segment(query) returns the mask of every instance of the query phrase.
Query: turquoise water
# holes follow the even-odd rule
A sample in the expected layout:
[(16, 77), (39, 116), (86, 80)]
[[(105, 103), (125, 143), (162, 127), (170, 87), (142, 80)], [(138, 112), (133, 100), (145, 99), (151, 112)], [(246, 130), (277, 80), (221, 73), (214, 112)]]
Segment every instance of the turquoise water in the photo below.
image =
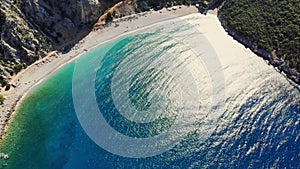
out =
[[(50, 157), (50, 152), (65, 153), (68, 146), (69, 146), (67, 142), (60, 142), (66, 135), (64, 134), (72, 134), (72, 127), (70, 128), (73, 122), (68, 117), (74, 116), (73, 113), (71, 91), (70, 92), (71, 85), (71, 81), (74, 64), (72, 63), (62, 69), (56, 74), (48, 80), (37, 87), (31, 92), (27, 96), (20, 106), (15, 117), (10, 127), (9, 132), (1, 147), (2, 150), (10, 154), (10, 160), (4, 161), (2, 159), (1, 163), (7, 163), (9, 168), (42, 168), (49, 165), (48, 161), (52, 158), (58, 159), (61, 157)], [(64, 133), (63, 130), (71, 132)], [(47, 142), (52, 139), (54, 141)], [(56, 140), (59, 144), (55, 144)], [(65, 104), (59, 104), (63, 102)], [(57, 137), (54, 140), (53, 137)]]
[[(291, 84), (286, 80), (275, 80), (267, 78), (272, 72), (266, 72), (255, 79), (255, 84), (239, 91), (234, 95), (226, 95), (224, 109), (220, 105), (210, 107), (206, 104), (212, 89), (211, 85), (206, 85), (208, 72), (200, 68), (195, 71), (199, 73), (200, 78), (194, 77), (195, 84), (202, 84), (198, 91), (192, 88), (194, 84), (187, 76), (194, 75), (187, 62), (195, 63), (193, 52), (189, 53), (190, 49), (180, 41), (170, 37), (188, 37), (190, 25), (179, 22), (170, 26), (154, 28), (125, 36), (89, 52), (76, 61), (65, 66), (52, 76), (36, 87), (28, 94), (20, 106), (9, 130), (7, 137), (1, 144), (1, 151), (11, 155), (9, 160), (0, 160), (1, 167), (14, 169), (55, 168), (75, 169), (92, 168), (226, 168), (234, 167), (243, 168), (249, 167), (258, 168), (282, 167), (295, 168), (300, 166), (299, 148), (300, 144), (300, 101), (299, 88)], [(186, 129), (187, 133), (173, 146), (162, 153), (144, 158), (134, 158), (118, 155), (113, 148), (109, 149), (96, 144), (90, 134), (82, 127), (77, 108), (89, 109), (91, 98), (87, 94), (89, 89), (94, 89), (97, 107), (108, 124), (116, 131), (132, 138), (145, 138), (158, 136), (166, 131), (171, 129), (180, 115), (178, 110), (187, 109), (191, 117), (186, 118), (188, 122), (175, 128), (179, 131)], [(215, 113), (217, 117), (217, 123), (209, 122), (215, 125), (211, 133), (203, 140), (203, 135), (208, 127), (206, 118), (208, 113)], [(131, 116), (123, 112), (129, 108), (148, 113), (143, 122), (135, 122), (138, 112)], [(121, 88), (126, 83), (122, 78), (129, 78), (128, 94), (113, 90)], [(200, 102), (199, 107), (185, 107), (185, 100)], [(93, 86), (87, 86), (89, 71), (95, 74)], [(188, 86), (180, 86), (178, 78), (183, 78)], [(197, 92), (201, 94), (201, 100), (193, 99)], [(181, 90), (191, 87), (186, 96)], [(229, 84), (234, 83), (234, 79), (226, 79)], [(192, 114), (193, 111), (206, 112), (202, 114)], [(81, 92), (78, 96), (74, 90), (79, 88)], [(128, 150), (125, 143), (120, 145)], [(133, 107), (127, 107), (129, 102)], [(92, 125), (94, 119), (89, 119)], [(124, 100), (128, 95), (129, 101)], [(143, 150), (137, 148), (138, 153)], [(156, 111), (145, 112), (152, 109)]]

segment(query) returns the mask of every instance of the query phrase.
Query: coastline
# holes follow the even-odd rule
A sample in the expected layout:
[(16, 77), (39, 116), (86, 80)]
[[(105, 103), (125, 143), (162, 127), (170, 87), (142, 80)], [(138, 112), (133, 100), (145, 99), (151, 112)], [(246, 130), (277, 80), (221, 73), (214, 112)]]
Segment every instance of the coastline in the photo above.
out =
[(108, 26), (98, 30), (91, 32), (74, 46), (68, 53), (59, 53), (56, 51), (51, 51), (43, 58), (37, 61), (26, 68), (13, 77), (9, 82), (12, 86), (10, 90), (6, 91), (2, 89), (2, 93), (6, 98), (3, 105), (1, 106), (0, 119), (0, 140), (5, 138), (9, 125), (12, 121), (18, 107), (30, 90), (61, 68), (65, 65), (75, 60), (89, 50), (115, 39), (119, 37), (146, 27), (158, 23), (171, 19), (199, 12), (195, 6), (182, 6), (179, 9), (170, 11), (164, 8), (161, 13), (158, 11), (150, 11), (128, 16), (115, 20)]
[[(103, 44), (127, 34), (162, 22), (171, 19), (195, 13), (198, 13), (198, 9), (193, 6), (188, 7), (183, 5), (180, 9), (169, 11), (164, 8), (161, 13), (158, 11), (151, 11), (127, 16), (115, 20), (109, 25), (91, 32), (74, 46), (68, 53), (59, 53), (56, 51), (51, 51), (43, 58), (37, 61), (20, 72), (16, 75), (12, 77), (11, 81), (9, 83), (13, 85), (9, 91), (1, 91), (6, 98), (0, 110), (0, 140), (4, 139), (10, 124), (20, 104), (30, 90), (64, 66), (82, 56), (85, 52), (90, 50)], [(233, 34), (232, 36), (223, 24), (221, 19), (218, 17), (223, 29), (224, 30), (239, 43), (247, 47), (243, 42), (236, 39)], [(217, 10), (207, 12), (211, 15), (217, 15)], [(253, 51), (251, 47), (250, 48), (254, 54), (261, 56), (258, 52)], [(266, 52), (266, 56), (270, 56), (270, 54)]]
[[(222, 26), (216, 15), (209, 14), (205, 16), (197, 13), (151, 25), (132, 34), (125, 35), (87, 53), (75, 61), (68, 64), (29, 92), (15, 115), (4, 140), (0, 143), (2, 152), (9, 155), (9, 160), (1, 159), (1, 165), (5, 168), (46, 168), (95, 168), (103, 166), (110, 168), (126, 167), (135, 168), (151, 166), (164, 167), (191, 167), (200, 168), (204, 166), (215, 168), (219, 166), (234, 166), (255, 164), (261, 166), (284, 166), (288, 163), (297, 166), (298, 161), (283, 158), (287, 152), (292, 152), (299, 147), (295, 133), (295, 126), (300, 125), (295, 117), (299, 109), (300, 97), (299, 89), (290, 83), (270, 65), (243, 45), (229, 36)], [(126, 69), (120, 73), (121, 76), (136, 70), (145, 66), (134, 67), (138, 62), (150, 57), (159, 58), (149, 64), (156, 63), (160, 64), (166, 61), (162, 68), (174, 68), (176, 76), (177, 70), (182, 70), (184, 77), (197, 85), (189, 96), (193, 96), (194, 91), (199, 91), (200, 97), (196, 100), (191, 97), (191, 101), (199, 101), (200, 106), (196, 107), (192, 105), (192, 109), (188, 109), (186, 121), (194, 122), (191, 126), (177, 126), (171, 125), (182, 131), (187, 131), (192, 134), (191, 137), (178, 138), (187, 144), (177, 146), (157, 157), (138, 160), (116, 155), (100, 145), (89, 137), (78, 119), (78, 108), (88, 108), (87, 99), (81, 97), (82, 93), (77, 97), (72, 88), (73, 82), (72, 75), (78, 75), (76, 79), (80, 81), (87, 79), (84, 74), (76, 74), (75, 70), (84, 70), (75, 62), (80, 62), (85, 71), (91, 70), (89, 63), (96, 61), (100, 61), (96, 51), (104, 54), (108, 51), (119, 53), (121, 48), (126, 49), (123, 54), (135, 58), (137, 57), (130, 52), (135, 49), (141, 59), (137, 62), (121, 58), (121, 63), (129, 63), (127, 67), (120, 66), (114, 67), (119, 70)], [(220, 67), (219, 71), (212, 72), (218, 74), (223, 72), (225, 85), (213, 89), (215, 84), (220, 84), (221, 80), (212, 80), (212, 74), (205, 70)], [(109, 69), (112, 62), (102, 62), (103, 68), (96, 67), (99, 77), (106, 77), (100, 69), (104, 70), (108, 74), (115, 75), (119, 72)], [(101, 110), (108, 110), (105, 100), (112, 98), (109, 92), (97, 98)], [(169, 86), (170, 96), (176, 103), (181, 100), (177, 87)], [(218, 99), (216, 104), (211, 104), (212, 94), (215, 90), (217, 94), (224, 91), (225, 97)], [(162, 50), (168, 51), (166, 57), (158, 55), (146, 55), (151, 49), (156, 49), (150, 53), (158, 53)], [(126, 125), (115, 125), (120, 132), (131, 132)], [(268, 135), (268, 146), (265, 148), (265, 141), (257, 138), (261, 134)], [(179, 64), (173, 64), (173, 58), (183, 61), (182, 69), (176, 69)], [(167, 77), (157, 77), (157, 84), (165, 84)], [(206, 63), (216, 56), (220, 64), (214, 64)], [(200, 163), (206, 153), (212, 151), (211, 157)], [(266, 164), (257, 163), (261, 158), (268, 159)], [(195, 159), (185, 161), (187, 155), (192, 154)], [(205, 141), (202, 136), (207, 137), (210, 144), (202, 146)], [(270, 157), (270, 150), (277, 153), (277, 157)], [(162, 48), (171, 44), (176, 45), (168, 50)], [(186, 91), (191, 85), (184, 85), (181, 91)], [(77, 99), (81, 99), (75, 105), (80, 106), (74, 109), (74, 103)], [(106, 87), (102, 88), (96, 84), (96, 89), (106, 90)], [(210, 136), (207, 128), (216, 133)], [(134, 147), (134, 152), (140, 152), (139, 148)], [(212, 119), (218, 119), (214, 127)], [(296, 157), (298, 153), (291, 153), (291, 157)], [(137, 49), (141, 40), (144, 45)], [(129, 46), (119, 42), (130, 42)], [(245, 138), (255, 141), (244, 142)], [(181, 55), (181, 51), (186, 51), (187, 54)], [(146, 48), (153, 42), (152, 48)], [(249, 157), (254, 160), (244, 161)], [(76, 87), (85, 88), (83, 84)], [(219, 156), (226, 155), (218, 161)], [(278, 164), (278, 158), (283, 160)], [(112, 60), (119, 60), (117, 56)], [(153, 83), (154, 88), (159, 85)], [(238, 156), (231, 156), (232, 152)], [(135, 41), (126, 41), (133, 38)], [(208, 49), (209, 44), (213, 49)], [(168, 38), (172, 41), (164, 41)], [(109, 58), (109, 54), (103, 56)], [(211, 162), (212, 158), (217, 160)]]
[(278, 72), (283, 75), (289, 80), (298, 85), (300, 85), (300, 72), (299, 72), (294, 68), (289, 67), (285, 62), (286, 61), (276, 58), (274, 58), (271, 53), (261, 48), (257, 48), (257, 47), (254, 42), (249, 41), (243, 36), (238, 33), (235, 29), (228, 26), (227, 26), (226, 22), (219, 13), (218, 18), (222, 26), (227, 33), (237, 41), (243, 45), (247, 48), (248, 48), (254, 53), (268, 62), (268, 64), (272, 65), (275, 69)]

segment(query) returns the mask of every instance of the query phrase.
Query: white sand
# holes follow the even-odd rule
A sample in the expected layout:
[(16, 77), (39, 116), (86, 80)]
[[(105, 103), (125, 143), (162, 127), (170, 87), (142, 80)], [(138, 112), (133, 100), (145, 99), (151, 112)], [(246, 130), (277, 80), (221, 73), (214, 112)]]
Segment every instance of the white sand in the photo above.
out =
[[(195, 7), (183, 7), (174, 11), (167, 11), (165, 8), (161, 13), (158, 11), (149, 12), (137, 15), (137, 19), (129, 19), (135, 16), (129, 16), (121, 20), (128, 20), (122, 22), (114, 23), (109, 27), (91, 33), (75, 46), (69, 53), (56, 55), (47, 57), (31, 66), (16, 76), (11, 83), (17, 86), (9, 91), (2, 91), (6, 98), (4, 105), (1, 109), (0, 120), (0, 128), (1, 134), (5, 133), (4, 128), (8, 126), (8, 120), (12, 118), (11, 112), (15, 112), (16, 103), (19, 103), (29, 90), (41, 81), (61, 67), (78, 57), (87, 50), (90, 50), (110, 40), (117, 38), (125, 33), (129, 33), (138, 29), (139, 28), (143, 28), (156, 23), (189, 14), (198, 12)], [(253, 92), (251, 86), (256, 86), (257, 79), (261, 78), (265, 79), (270, 78), (278, 80), (286, 81), (284, 77), (278, 73), (270, 66), (269, 66), (260, 58), (240, 44), (227, 34), (221, 25), (215, 13), (217, 11), (210, 11), (206, 17), (200, 14), (194, 14), (184, 17), (193, 17), (197, 15), (198, 19), (193, 21), (195, 26), (208, 40), (214, 48), (218, 56), (223, 69), (226, 82), (226, 91), (229, 96), (239, 95), (240, 91), (247, 90), (249, 95)], [(234, 99), (238, 102), (243, 102), (242, 100)], [(264, 82), (263, 80), (257, 82)]]
[(162, 12), (158, 11), (152, 11), (125, 17), (114, 23), (109, 27), (98, 30), (99, 31), (92, 32), (88, 35), (76, 45), (72, 49), (71, 51), (66, 54), (56, 53), (56, 51), (51, 52), (44, 58), (36, 62), (12, 78), (13, 79), (9, 82), (17, 87), (15, 88), (11, 87), (10, 91), (6, 91), (5, 92), (3, 88), (1, 92), (6, 98), (1, 108), (0, 117), (0, 137), (3, 139), (7, 131), (8, 125), (11, 121), (14, 114), (16, 108), (21, 101), (26, 95), (28, 91), (38, 84), (44, 79), (52, 74), (64, 65), (72, 61), (83, 54), (87, 50), (89, 50), (102, 44), (110, 40), (117, 38), (125, 33), (129, 33), (136, 30), (156, 23), (186, 15), (199, 12), (196, 7), (189, 7), (183, 6), (175, 11), (174, 10), (170, 11), (163, 9)]
[[(266, 90), (272, 91), (276, 87), (281, 86), (288, 90), (294, 87), (284, 75), (277, 72), (275, 68), (260, 57), (234, 39), (225, 31), (216, 15), (209, 14), (206, 16), (200, 16), (200, 19), (194, 20), (190, 23), (195, 25), (198, 30), (205, 36), (213, 47), (217, 55), (222, 67), (225, 81), (225, 98), (227, 99), (224, 111), (230, 111), (231, 106), (240, 106), (246, 103), (249, 98), (250, 100), (258, 94)], [(191, 17), (197, 14), (192, 14), (187, 17)], [(272, 93), (267, 94), (271, 95)]]

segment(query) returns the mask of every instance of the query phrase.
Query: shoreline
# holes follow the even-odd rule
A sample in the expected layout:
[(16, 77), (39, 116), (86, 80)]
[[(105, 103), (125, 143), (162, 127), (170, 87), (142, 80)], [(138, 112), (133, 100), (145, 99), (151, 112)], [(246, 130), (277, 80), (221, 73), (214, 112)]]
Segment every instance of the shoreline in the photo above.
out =
[(254, 42), (248, 41), (245, 37), (238, 33), (235, 29), (228, 26), (227, 26), (226, 22), (220, 14), (217, 14), (218, 18), (223, 28), (228, 34), (230, 36), (241, 44), (246, 48), (248, 48), (254, 53), (261, 58), (263, 58), (267, 63), (268, 64), (272, 65), (276, 71), (286, 77), (286, 79), (297, 85), (300, 85), (300, 72), (299, 72), (294, 68), (289, 67), (285, 62), (284, 60), (274, 58), (271, 53), (261, 48), (257, 48), (257, 47)]
[(156, 11), (150, 11), (142, 13), (130, 15), (113, 21), (110, 25), (91, 32), (74, 46), (68, 53), (59, 53), (56, 51), (51, 51), (43, 58), (37, 61), (13, 76), (9, 83), (12, 85), (10, 90), (6, 91), (2, 88), (1, 92), (6, 98), (3, 105), (1, 106), (0, 121), (0, 140), (4, 139), (6, 135), (10, 125), (9, 125), (13, 120), (16, 111), (25, 97), (33, 88), (52, 75), (61, 68), (67, 64), (75, 60), (86, 52), (104, 44), (127, 34), (132, 33), (141, 29), (145, 29), (149, 26), (153, 25), (172, 19), (195, 13), (198, 13), (198, 9), (193, 6), (182, 6), (179, 9), (170, 11), (164, 8), (162, 12)]

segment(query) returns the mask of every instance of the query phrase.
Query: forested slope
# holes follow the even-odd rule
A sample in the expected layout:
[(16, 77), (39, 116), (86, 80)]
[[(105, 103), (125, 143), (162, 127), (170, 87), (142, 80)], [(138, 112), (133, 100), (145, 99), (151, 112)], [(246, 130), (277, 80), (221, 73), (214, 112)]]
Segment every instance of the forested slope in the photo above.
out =
[(227, 28), (233, 28), (238, 34), (246, 38), (246, 40), (252, 42), (258, 48), (263, 49), (270, 53), (273, 59), (283, 61), (282, 63), (290, 68), (294, 68), (294, 71), (300, 72), (300, 0), (226, 0), (219, 12), (219, 17)]

